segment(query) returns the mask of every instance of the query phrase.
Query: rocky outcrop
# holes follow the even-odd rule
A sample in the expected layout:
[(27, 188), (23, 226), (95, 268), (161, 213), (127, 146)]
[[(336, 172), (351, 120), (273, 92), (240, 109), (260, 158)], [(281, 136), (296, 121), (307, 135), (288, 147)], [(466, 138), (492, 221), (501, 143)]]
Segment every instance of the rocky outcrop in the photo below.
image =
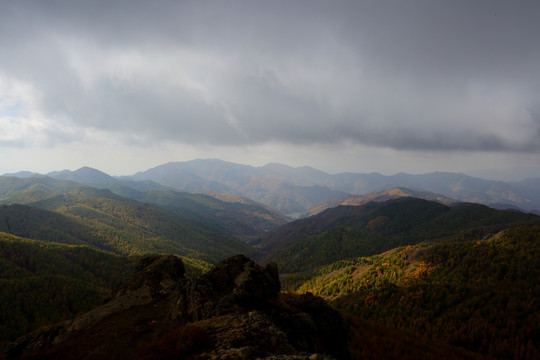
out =
[[(160, 359), (174, 357), (206, 359), (348, 359), (346, 331), (339, 313), (331, 308), (320, 298), (310, 294), (298, 295), (281, 293), (277, 266), (273, 263), (262, 267), (241, 254), (218, 263), (209, 273), (193, 279), (186, 278), (182, 261), (177, 256), (150, 256), (141, 260), (134, 274), (121, 284), (109, 302), (73, 320), (30, 334), (7, 347), (3, 354), (12, 360), (26, 353), (28, 359), (64, 358), (77, 360), (107, 358), (112, 359)], [(189, 343), (188, 339), (200, 345), (180, 349), (178, 343)], [(196, 329), (197, 337), (191, 340), (190, 329)], [(148, 348), (150, 341), (156, 342)]]
[(159, 255), (142, 258), (135, 269), (135, 273), (120, 284), (113, 298), (105, 304), (90, 311), (74, 319), (40, 329), (20, 338), (8, 346), (3, 352), (4, 358), (15, 358), (22, 354), (38, 350), (53, 344), (59, 343), (66, 339), (74, 332), (89, 328), (103, 319), (133, 307), (150, 304), (158, 299), (166, 297), (169, 293), (184, 276), (185, 271), (183, 263), (180, 258), (172, 255)]
[(119, 285), (116, 291), (115, 297), (103, 305), (88, 312), (74, 319), (67, 327), (67, 331), (61, 334), (64, 336), (74, 331), (88, 328), (102, 319), (106, 317), (132, 307), (137, 306), (145, 305), (161, 299), (167, 298), (176, 286), (178, 282), (184, 278), (185, 271), (183, 263), (180, 258), (172, 255), (156, 255), (142, 258), (135, 269), (135, 273)]
[(128, 296), (135, 297), (142, 297), (149, 299), (155, 300), (161, 297), (167, 296), (169, 292), (178, 282), (184, 278), (185, 272), (184, 266), (181, 259), (173, 255), (156, 255), (146, 257), (140, 260), (133, 275), (121, 283), (116, 291), (116, 297)]
[(209, 272), (196, 279), (185, 279), (178, 284), (176, 293), (172, 296), (171, 317), (182, 322), (201, 320), (233, 311), (238, 306), (248, 309), (257, 309), (268, 301), (277, 297), (280, 290), (280, 283), (276, 265), (272, 263), (263, 268), (251, 260), (242, 255), (237, 255), (219, 263)]

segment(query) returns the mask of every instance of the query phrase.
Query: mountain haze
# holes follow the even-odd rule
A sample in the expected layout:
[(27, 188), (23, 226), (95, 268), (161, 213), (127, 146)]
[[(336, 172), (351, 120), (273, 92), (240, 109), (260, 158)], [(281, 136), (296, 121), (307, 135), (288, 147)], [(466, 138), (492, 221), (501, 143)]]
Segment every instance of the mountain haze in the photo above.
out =
[(528, 210), (540, 209), (540, 194), (535, 186), (540, 180), (536, 179), (528, 179), (521, 182), (507, 182), (487, 180), (456, 173), (438, 172), (415, 175), (402, 173), (392, 175), (352, 173), (343, 173), (331, 175), (309, 167), (295, 168), (280, 164), (270, 164), (260, 167), (256, 167), (215, 160), (195, 160), (186, 162), (168, 163), (126, 178), (137, 180), (150, 180), (182, 190), (199, 192), (212, 191), (230, 193), (248, 197), (275, 208), (291, 216), (297, 216), (322, 202), (351, 195), (363, 195), (399, 187), (417, 191), (425, 191), (443, 195), (459, 201), (475, 202), (502, 208), (520, 208)]
[[(276, 209), (291, 218), (296, 218), (312, 214), (309, 209), (332, 199), (331, 205), (336, 204), (333, 200), (401, 188), (417, 192), (412, 196), (418, 196), (418, 192), (428, 192), (459, 201), (480, 203), (500, 209), (523, 209), (527, 211), (537, 211), (540, 207), (539, 178), (531, 178), (520, 181), (507, 182), (488, 180), (457, 173), (437, 172), (416, 175), (403, 173), (392, 175), (384, 175), (376, 173), (341, 173), (332, 175), (307, 166), (296, 168), (281, 164), (273, 163), (260, 167), (244, 165), (214, 159), (167, 163), (130, 176), (112, 177), (98, 170), (85, 167), (75, 171), (64, 171), (49, 173), (50, 178), (73, 180), (86, 185), (110, 188), (121, 195), (131, 197), (130, 193), (134, 190), (143, 192), (152, 189), (170, 190), (209, 194), (218, 193), (246, 197)], [(21, 177), (27, 177), (30, 172), (21, 173)]]
[(155, 205), (185, 218), (191, 219), (217, 227), (228, 233), (249, 244), (258, 241), (262, 235), (275, 228), (286, 223), (286, 218), (270, 208), (261, 205), (253, 201), (246, 202), (236, 198), (232, 201), (226, 201), (218, 199), (219, 195), (194, 194), (185, 192), (156, 190), (149, 190), (137, 197), (132, 198)]
[(217, 160), (195, 160), (186, 162), (168, 163), (125, 178), (133, 180), (151, 180), (180, 190), (192, 192), (214, 192), (232, 194), (247, 197), (272, 207), (290, 216), (297, 216), (311, 206), (328, 199), (345, 196), (345, 193), (316, 184), (311, 177), (314, 173), (324, 175), (324, 173), (308, 168), (297, 169), (283, 165), (272, 164), (259, 168)]
[[(285, 223), (287, 220), (275, 210), (251, 200), (214, 193), (213, 196), (181, 192), (149, 180), (143, 181), (117, 180), (96, 170), (87, 168), (73, 174), (65, 172), (62, 177), (70, 180), (61, 180), (45, 176), (36, 176), (29, 178), (0, 177), (0, 203), (9, 204), (26, 204), (50, 198), (78, 188), (83, 184), (109, 190), (113, 193), (125, 198), (145, 202), (172, 212), (178, 215), (214, 228), (218, 228), (246, 242), (256, 241), (265, 232)], [(81, 177), (81, 174), (91, 174), (90, 178)]]
[(57, 179), (62, 180), (68, 180), (91, 186), (111, 184), (116, 184), (120, 182), (120, 181), (101, 171), (85, 166), (75, 171), (71, 171), (65, 170), (64, 171), (48, 173), (47, 176)]

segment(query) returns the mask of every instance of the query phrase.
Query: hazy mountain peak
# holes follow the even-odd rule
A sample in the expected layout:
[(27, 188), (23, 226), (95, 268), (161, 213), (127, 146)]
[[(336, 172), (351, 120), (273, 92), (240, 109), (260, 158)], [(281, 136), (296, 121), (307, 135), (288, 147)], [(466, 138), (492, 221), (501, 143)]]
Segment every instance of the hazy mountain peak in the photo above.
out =
[(40, 176), (41, 174), (29, 171), (18, 171), (20, 172), (12, 173), (8, 173), (1, 175), (4, 176), (8, 176), (20, 178), (27, 178), (36, 176)]
[(60, 175), (64, 175), (72, 172), (70, 171), (72, 170), (64, 169), (63, 170), (55, 171), (50, 172), (46, 174), (48, 176), (53, 178)]
[(103, 172), (99, 170), (86, 166), (85, 166), (73, 171), (65, 170), (58, 172), (52, 172), (47, 175), (56, 179), (63, 180), (69, 180), (81, 183), (87, 185), (95, 185), (99, 186), (102, 185), (118, 183), (118, 180)]
[(293, 170), (297, 168), (295, 168), (291, 166), (280, 163), (275, 162), (271, 162), (264, 165), (260, 168), (266, 169), (283, 170)]
[[(323, 201), (353, 195), (363, 195), (398, 187), (418, 191), (440, 194), (453, 199), (491, 205), (495, 204), (499, 208), (517, 207), (528, 210), (540, 208), (540, 193), (537, 179), (527, 179), (520, 182), (507, 182), (488, 180), (460, 173), (442, 172), (435, 172), (420, 174), (399, 173), (394, 175), (385, 175), (378, 173), (360, 173), (346, 172), (332, 175), (308, 166), (294, 167), (279, 163), (269, 163), (260, 167), (234, 163), (217, 159), (197, 159), (189, 161), (166, 163), (136, 174), (132, 176), (112, 177), (96, 169), (85, 166), (75, 171), (63, 170), (46, 174), (54, 179), (69, 180), (92, 186), (105, 187), (122, 183), (140, 191), (149, 188), (136, 185), (133, 182), (150, 180), (173, 189), (196, 193), (216, 192), (246, 197), (275, 208), (284, 213), (294, 217)], [(31, 172), (22, 172), (14, 175), (22, 177), (31, 176)]]

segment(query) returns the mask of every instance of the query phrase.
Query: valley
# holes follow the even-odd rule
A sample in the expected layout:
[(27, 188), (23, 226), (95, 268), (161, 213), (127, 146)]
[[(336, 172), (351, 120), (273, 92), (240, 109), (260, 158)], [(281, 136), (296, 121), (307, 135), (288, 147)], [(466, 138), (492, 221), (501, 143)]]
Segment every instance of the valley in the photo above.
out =
[[(323, 298), (345, 318), (350, 334), (348, 349), (352, 358), (415, 358), (412, 343), (422, 358), (440, 358), (443, 347), (446, 358), (500, 358), (531, 359), (539, 357), (540, 291), (540, 216), (534, 214), (540, 205), (534, 179), (509, 184), (448, 173), (417, 175), (344, 174), (330, 175), (309, 167), (293, 168), (279, 164), (254, 167), (214, 160), (195, 160), (190, 162), (166, 164), (131, 176), (114, 177), (87, 167), (74, 171), (59, 171), (44, 175), (27, 172), (0, 176), (0, 299), (0, 346), (4, 347), (17, 338), (39, 328), (80, 316), (111, 298), (143, 257), (152, 254), (172, 254), (180, 258), (190, 279), (207, 273), (223, 260), (241, 253), (261, 265), (277, 263), (284, 297), (310, 293)], [(291, 298), (269, 306), (290, 307)]]

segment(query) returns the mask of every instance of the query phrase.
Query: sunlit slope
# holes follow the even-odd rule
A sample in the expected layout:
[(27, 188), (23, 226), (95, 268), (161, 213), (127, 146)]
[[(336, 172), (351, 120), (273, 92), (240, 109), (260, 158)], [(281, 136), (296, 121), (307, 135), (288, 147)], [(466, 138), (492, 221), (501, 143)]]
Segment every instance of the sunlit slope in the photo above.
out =
[(433, 339), (444, 340), (450, 345), (462, 347), (499, 358), (538, 358), (540, 351), (537, 334), (540, 330), (540, 237), (540, 226), (511, 228), (489, 236), (475, 237), (468, 236), (449, 242), (433, 243), (401, 247), (380, 255), (343, 260), (311, 273), (298, 274), (283, 281), (286, 287), (302, 292), (308, 291), (334, 300), (335, 305), (339, 308), (373, 322)]
[(374, 202), (361, 206), (338, 206), (311, 217), (286, 224), (263, 239), (263, 251), (267, 252), (263, 260), (272, 260), (277, 262), (283, 272), (293, 272), (306, 270), (351, 257), (373, 255), (403, 245), (413, 245), (421, 242), (445, 239), (467, 232), (489, 228), (497, 229), (512, 224), (539, 222), (540, 216), (514, 211), (501, 211), (477, 204), (466, 203), (449, 206), (436, 202), (413, 198), (402, 198), (379, 203)]
[[(35, 176), (27, 178), (0, 177), (0, 203), (7, 204), (27, 204), (48, 199), (83, 186), (104, 189), (108, 189), (113, 193), (127, 199), (145, 202), (169, 211), (191, 222), (196, 222), (207, 228), (213, 228), (233, 236), (247, 243), (257, 242), (262, 234), (287, 222), (285, 218), (276, 211), (268, 207), (248, 199), (233, 199), (229, 201), (218, 199), (216, 195), (227, 199), (227, 195), (217, 194), (213, 196), (172, 190), (156, 183), (149, 181), (138, 181), (118, 180), (96, 170), (82, 168), (75, 172), (59, 173), (71, 181), (43, 176)], [(100, 196), (104, 196), (105, 192), (99, 192)]]
[(28, 206), (17, 205), (3, 206), (0, 209), (3, 221), (0, 221), (0, 230), (20, 236), (24, 236), (42, 240), (79, 244), (87, 244), (103, 249), (126, 255), (153, 252), (165, 252), (210, 261), (215, 261), (223, 257), (238, 253), (248, 253), (252, 251), (248, 246), (231, 236), (208, 226), (204, 227), (195, 222), (184, 219), (174, 214), (147, 204), (123, 198), (113, 194), (109, 191), (83, 187), (79, 187), (47, 199), (32, 203)]

